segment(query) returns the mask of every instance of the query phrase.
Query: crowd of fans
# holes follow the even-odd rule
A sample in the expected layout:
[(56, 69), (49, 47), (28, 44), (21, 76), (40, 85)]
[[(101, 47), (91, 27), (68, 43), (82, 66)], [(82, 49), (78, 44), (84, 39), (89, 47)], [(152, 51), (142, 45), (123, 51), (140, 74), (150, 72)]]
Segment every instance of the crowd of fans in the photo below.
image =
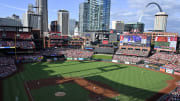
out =
[(48, 36), (50, 37), (48, 38), (53, 39), (68, 39), (68, 36), (62, 36), (59, 34), (53, 34)]
[(130, 50), (122, 49), (118, 49), (116, 53), (117, 54), (123, 54), (130, 55), (143, 56), (148, 56), (149, 55), (149, 51), (145, 51), (137, 50)]
[(118, 60), (122, 62), (128, 62), (133, 63), (137, 63), (144, 59), (144, 58), (141, 57), (129, 56), (118, 55), (114, 55), (113, 58), (113, 60)]
[(33, 39), (32, 35), (30, 34), (22, 33), (24, 34), (20, 34), (19, 39), (23, 39), (24, 40), (29, 39)]
[[(34, 49), (35, 47), (35, 43), (32, 41), (18, 41), (17, 40), (16, 45), (17, 48), (26, 49)], [(0, 47), (15, 47), (15, 42), (13, 41), (0, 41)]]
[(16, 66), (13, 58), (9, 57), (0, 57), (0, 78), (1, 78), (5, 77), (11, 74), (16, 71)]
[(93, 52), (87, 51), (76, 49), (69, 49), (71, 50), (66, 50), (66, 57), (75, 58), (91, 58), (93, 54)]
[(144, 59), (150, 63), (163, 64), (165, 65), (163, 66), (162, 67), (170, 68), (168, 69), (174, 69), (176, 71), (180, 71), (180, 55), (178, 54), (173, 54), (161, 53), (157, 53), (153, 55), (149, 58), (148, 59)]
[(157, 60), (150, 58), (145, 58), (144, 61), (148, 62), (150, 64), (159, 64), (164, 65), (162, 64), (167, 64), (169, 62), (162, 60)]
[(170, 62), (176, 63), (175, 62), (180, 61), (178, 60), (180, 57), (180, 55), (176, 54), (172, 54), (162, 53), (157, 53), (153, 55), (150, 57), (150, 58), (158, 60), (158, 59), (163, 60)]
[(177, 67), (177, 65), (171, 64), (167, 64), (161, 67), (165, 67), (171, 69), (176, 69)]
[(86, 51), (78, 49), (63, 48), (58, 48), (56, 49), (47, 49), (43, 51), (42, 50), (42, 55), (45, 56), (60, 56), (65, 55), (66, 57), (73, 58), (88, 58), (92, 57), (93, 53), (94, 52)]
[(43, 56), (58, 56), (65, 55), (66, 54), (66, 50), (69, 50), (65, 48), (58, 48), (56, 49), (48, 49), (44, 50), (41, 52)]
[(168, 94), (165, 101), (180, 101), (180, 86), (177, 87), (177, 88)]
[(18, 33), (18, 34), (15, 32), (3, 32), (5, 33), (0, 33), (0, 38), (6, 38), (11, 39), (15, 39), (16, 36), (16, 39), (20, 39), (24, 40), (29, 39), (33, 39), (33, 36), (29, 33)]
[(18, 55), (17, 57), (17, 61), (23, 63), (36, 62), (41, 62), (41, 61), (43, 58), (44, 57), (39, 54), (34, 54), (32, 55)]

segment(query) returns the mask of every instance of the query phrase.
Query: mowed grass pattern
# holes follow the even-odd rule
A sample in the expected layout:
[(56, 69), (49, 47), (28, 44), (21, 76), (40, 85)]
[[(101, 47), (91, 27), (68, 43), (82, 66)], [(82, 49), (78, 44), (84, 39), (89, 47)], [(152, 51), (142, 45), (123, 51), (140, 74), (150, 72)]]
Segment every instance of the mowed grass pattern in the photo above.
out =
[[(112, 63), (99, 62), (83, 61), (67, 61), (65, 62), (58, 62), (46, 63), (48, 62), (37, 63), (27, 64), (23, 66), (25, 67), (24, 72), (23, 72), (16, 74), (16, 75), (4, 80), (3, 83), (4, 92), (3, 93), (4, 101), (14, 101), (17, 99), (20, 101), (27, 101), (27, 96), (23, 87), (23, 81), (36, 80), (43, 78), (55, 77), (59, 76), (66, 77), (79, 77), (97, 81), (106, 84), (116, 90), (120, 93), (120, 96), (117, 98), (121, 101), (142, 101), (150, 97), (156, 93), (163, 88), (167, 86), (166, 80), (171, 80), (173, 78), (168, 75), (166, 75), (161, 73), (148, 70), (141, 68), (131, 66)], [(40, 89), (36, 92), (32, 91), (32, 94), (34, 95), (41, 96), (43, 93), (45, 97), (49, 95), (49, 93), (47, 93), (43, 90)], [(57, 98), (51, 99), (46, 98), (48, 99), (46, 100), (36, 100), (39, 101), (58, 101)], [(69, 101), (73, 101), (73, 97), (79, 97), (87, 95), (87, 93), (83, 93), (78, 96), (73, 96), (72, 95), (72, 100), (68, 100)], [(115, 101), (115, 97), (114, 99), (107, 99), (104, 101)], [(48, 88), (46, 88), (47, 92), (54, 88), (52, 87)], [(69, 84), (69, 86), (72, 85), (72, 86), (75, 84)]]
[(110, 55), (103, 55), (99, 54), (97, 55), (93, 55), (93, 57), (91, 58), (95, 59), (99, 59), (112, 60), (112, 57), (114, 56)]

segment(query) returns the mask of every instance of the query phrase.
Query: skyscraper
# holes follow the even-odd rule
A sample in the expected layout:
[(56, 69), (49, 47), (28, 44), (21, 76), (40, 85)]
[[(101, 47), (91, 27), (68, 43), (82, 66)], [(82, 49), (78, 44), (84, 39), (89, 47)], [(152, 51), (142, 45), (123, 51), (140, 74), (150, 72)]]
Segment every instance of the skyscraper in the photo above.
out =
[(84, 2), (80, 4), (79, 7), (79, 31), (82, 35), (82, 33), (88, 31), (89, 21), (89, 2)]
[(33, 5), (31, 4), (29, 4), (28, 9), (28, 11), (25, 11), (27, 12), (23, 14), (23, 19), (22, 20), (23, 26), (30, 27), (32, 27), (34, 29), (38, 29), (38, 22), (37, 24), (39, 16), (37, 16), (37, 15), (33, 10)]
[(37, 11), (36, 9), (36, 11), (39, 16), (38, 25), (39, 27), (38, 28), (43, 32), (48, 32), (48, 4), (47, 0), (36, 0)]
[(57, 22), (58, 21), (51, 21), (51, 25), (50, 26), (51, 32), (57, 32), (58, 27)]
[(167, 32), (166, 31), (167, 21), (168, 15), (164, 12), (158, 12), (155, 16), (154, 30), (157, 31)]
[(66, 10), (59, 10), (58, 13), (58, 31), (62, 33), (62, 35), (68, 35), (69, 33), (69, 12)]
[(76, 20), (74, 19), (70, 19), (69, 22), (69, 34), (72, 35), (74, 34), (74, 30), (76, 26)]
[(111, 0), (90, 0), (89, 15), (89, 30), (91, 31), (104, 30), (106, 30), (104, 31), (109, 30), (110, 18), (110, 12)]
[(112, 29), (115, 30), (122, 32), (124, 31), (124, 22), (122, 21), (112, 21)]

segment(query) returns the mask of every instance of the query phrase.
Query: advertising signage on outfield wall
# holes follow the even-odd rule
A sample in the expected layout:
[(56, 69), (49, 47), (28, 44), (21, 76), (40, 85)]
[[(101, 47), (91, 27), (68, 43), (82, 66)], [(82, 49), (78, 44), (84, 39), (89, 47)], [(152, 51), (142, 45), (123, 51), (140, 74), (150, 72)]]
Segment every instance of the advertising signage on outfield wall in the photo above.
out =
[(154, 49), (157, 50), (172, 51), (176, 51), (177, 43), (177, 37), (173, 36), (157, 36), (155, 40), (155, 44)]
[(151, 36), (141, 35), (121, 35), (120, 38), (120, 45), (125, 46), (135, 46), (150, 47), (151, 45)]

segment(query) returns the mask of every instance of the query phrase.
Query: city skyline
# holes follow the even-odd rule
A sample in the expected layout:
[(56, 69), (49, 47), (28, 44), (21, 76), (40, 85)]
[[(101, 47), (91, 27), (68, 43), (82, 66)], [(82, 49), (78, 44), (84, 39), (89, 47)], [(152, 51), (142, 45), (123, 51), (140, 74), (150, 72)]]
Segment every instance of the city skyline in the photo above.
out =
[[(127, 1), (119, 0), (111, 0), (111, 21), (118, 20), (124, 21), (125, 23), (136, 22), (137, 22), (140, 15), (146, 4), (147, 4), (150, 2), (152, 2), (152, 0), (125, 0)], [(50, 0), (48, 1), (49, 19), (49, 25), (52, 20), (57, 20), (57, 11), (60, 9), (65, 9), (69, 11), (70, 13), (70, 18), (78, 20), (79, 14), (79, 4), (85, 1), (83, 0), (74, 0), (76, 1), (68, 0), (60, 0), (62, 1), (56, 0)], [(176, 13), (180, 10), (180, 1), (176, 0), (162, 0), (164, 1), (153, 0), (156, 2), (161, 6), (165, 13), (166, 12), (169, 16), (168, 15), (167, 31), (170, 32), (180, 32), (180, 29), (177, 27), (180, 27), (180, 14)], [(5, 17), (13, 15), (11, 14), (16, 14), (20, 16), (22, 19), (22, 14), (27, 10), (29, 2), (35, 5), (35, 0), (20, 0), (22, 1), (14, 0), (5, 0), (7, 1), (2, 1), (0, 4), (1, 6), (0, 11), (1, 15), (0, 17)], [(157, 7), (155, 6), (151, 6), (146, 10), (145, 15), (142, 19), (142, 21), (145, 25), (145, 30), (153, 29), (154, 23), (154, 16), (158, 11)]]

